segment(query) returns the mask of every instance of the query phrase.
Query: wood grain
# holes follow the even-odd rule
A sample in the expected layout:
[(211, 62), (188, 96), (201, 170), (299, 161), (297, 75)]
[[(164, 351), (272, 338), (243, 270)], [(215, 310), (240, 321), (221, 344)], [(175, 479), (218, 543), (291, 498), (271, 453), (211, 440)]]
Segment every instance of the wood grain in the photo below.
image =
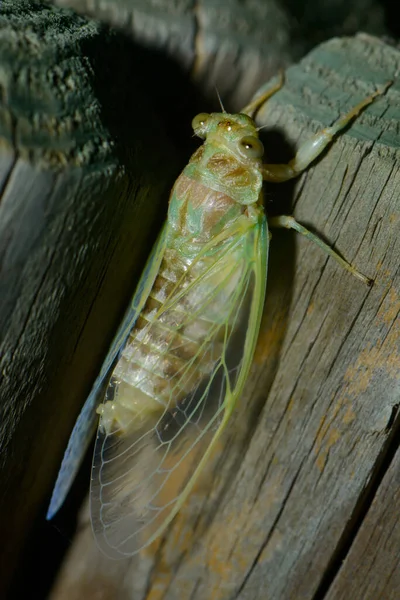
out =
[(349, 598), (367, 600), (379, 598), (390, 600), (398, 598), (400, 593), (400, 575), (398, 567), (400, 556), (400, 525), (397, 507), (400, 500), (400, 453), (397, 451), (382, 481), (366, 516), (346, 558), (326, 596), (326, 600), (345, 600)]
[[(270, 212), (286, 212), (289, 202), (297, 219), (311, 227), (376, 283), (369, 289), (307, 242), (286, 232), (273, 233), (266, 307), (252, 372), (233, 423), (212, 464), (162, 540), (131, 562), (111, 563), (97, 551), (93, 541), (86, 508), (82, 513), (79, 530), (52, 594), (52, 600), (83, 598), (128, 598), (152, 600), (198, 599), (285, 600), (353, 597), (350, 574), (355, 568), (364, 582), (364, 598), (376, 598), (375, 591), (384, 589), (386, 598), (398, 598), (397, 578), (389, 575), (378, 589), (379, 561), (360, 566), (368, 535), (384, 510), (394, 512), (382, 525), (378, 538), (389, 548), (399, 548), (400, 542), (390, 487), (395, 485), (394, 466), (381, 481), (395, 448), (398, 418), (400, 338), (399, 334), (400, 284), (398, 275), (400, 227), (398, 192), (400, 182), (399, 85), (397, 81), (385, 96), (376, 101), (294, 185), (268, 186), (266, 201)], [(259, 119), (270, 126), (265, 138), (266, 151), (271, 161), (280, 161), (290, 147), (294, 148), (388, 80), (399, 76), (400, 52), (372, 37), (361, 35), (354, 38), (334, 39), (322, 45), (286, 72), (286, 85), (260, 113)], [(388, 574), (395, 572), (398, 552), (385, 553)], [(377, 506), (362, 523), (376, 493)]]

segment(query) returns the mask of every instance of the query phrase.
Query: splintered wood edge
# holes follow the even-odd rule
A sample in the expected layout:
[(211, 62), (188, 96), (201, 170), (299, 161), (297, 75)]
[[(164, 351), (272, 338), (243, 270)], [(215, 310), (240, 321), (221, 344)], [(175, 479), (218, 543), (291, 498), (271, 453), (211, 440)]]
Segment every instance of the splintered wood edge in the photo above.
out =
[[(295, 215), (322, 235), (377, 282), (369, 292), (303, 240), (298, 240), (299, 251), (293, 264), (293, 243), (282, 242), (285, 232), (273, 234), (267, 304), (252, 374), (216, 472), (208, 473), (214, 488), (200, 501), (201, 493), (179, 514), (163, 541), (153, 551), (113, 568), (95, 547), (86, 511), (75, 541), (52, 594), (52, 600), (80, 598), (84, 590), (106, 589), (105, 599), (120, 593), (146, 593), (144, 597), (173, 600), (184, 597), (222, 599), (236, 597), (254, 599), (314, 598), (335, 575), (330, 570), (354, 537), (355, 516), (365, 509), (363, 491), (380, 466), (380, 458), (399, 419), (391, 416), (398, 397), (397, 373), (399, 285), (393, 283), (400, 254), (395, 192), (399, 185), (398, 86), (396, 82), (387, 95), (373, 105), (337, 140), (330, 151), (298, 181), (293, 191)], [(327, 125), (380, 84), (397, 75), (399, 52), (372, 37), (363, 36), (327, 42), (287, 72), (287, 88), (278, 93), (259, 115), (260, 121), (280, 127), (295, 146), (321, 127)], [(318, 339), (321, 324), (327, 323), (321, 346)], [(313, 352), (321, 364), (309, 362)], [(378, 577), (374, 569), (362, 576)], [(378, 205), (383, 213), (375, 217)], [(360, 79), (360, 59), (364, 65)]]

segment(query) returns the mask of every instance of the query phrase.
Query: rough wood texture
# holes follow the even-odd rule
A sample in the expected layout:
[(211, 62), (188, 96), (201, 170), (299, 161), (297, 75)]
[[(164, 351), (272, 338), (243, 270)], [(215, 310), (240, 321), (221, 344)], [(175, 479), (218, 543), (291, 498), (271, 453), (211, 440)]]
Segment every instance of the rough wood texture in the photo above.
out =
[[(133, 60), (115, 37), (100, 25), (61, 9), (52, 8), (39, 2), (1, 1), (0, 20), (0, 447), (1, 453), (0, 531), (3, 542), (0, 552), (0, 597), (4, 597), (5, 589), (20, 550), (41, 504), (47, 501), (73, 422), (86, 396), (156, 234), (156, 214), (171, 183), (174, 153), (164, 136), (162, 126), (143, 100), (140, 80), (132, 78)], [(113, 72), (112, 86), (107, 82)]]
[[(400, 501), (400, 454), (398, 450), (379, 488), (369, 511), (365, 518), (350, 550), (331, 588), (326, 596), (326, 600), (346, 600), (350, 598), (354, 600), (375, 599), (395, 600), (399, 597), (400, 589), (400, 571), (398, 566), (400, 561), (400, 527), (398, 506)], [(398, 426), (394, 433), (398, 434)]]
[(156, 48), (177, 59), (191, 75), (211, 101), (216, 102), (215, 85), (226, 104), (233, 110), (239, 110), (259, 86), (284, 67), (299, 59), (318, 42), (333, 35), (354, 33), (360, 29), (376, 34), (389, 33), (384, 24), (384, 11), (379, 0), (333, 0), (322, 3), (318, 0), (214, 0), (101, 0), (54, 0), (57, 5), (71, 7), (84, 14), (90, 15), (122, 29), (145, 46)]
[[(271, 244), (267, 303), (252, 373), (231, 428), (204, 477), (161, 541), (148, 551), (130, 561), (115, 563), (104, 558), (94, 546), (86, 509), (81, 516), (80, 528), (52, 594), (52, 600), (87, 598), (165, 600), (198, 599), (284, 600), (293, 599), (352, 598), (356, 587), (349, 574), (356, 571), (364, 586), (361, 598), (375, 600), (381, 572), (370, 556), (376, 547), (400, 548), (400, 536), (396, 521), (395, 464), (380, 483), (395, 446), (399, 422), (398, 408), (400, 388), (400, 286), (398, 268), (400, 253), (400, 218), (398, 204), (400, 152), (400, 86), (397, 81), (387, 95), (372, 105), (294, 185), (269, 186), (266, 201), (271, 212), (280, 213), (290, 202), (298, 219), (320, 233), (362, 271), (376, 280), (372, 289), (364, 286), (308, 242), (287, 232), (275, 232)], [(400, 52), (370, 37), (362, 35), (352, 39), (330, 40), (286, 72), (286, 85), (261, 112), (259, 120), (275, 129), (266, 133), (266, 150), (272, 161), (281, 160), (286, 151), (278, 132), (285, 132), (289, 144), (296, 146), (386, 81), (399, 76)], [(398, 578), (386, 576), (384, 598), (399, 598)], [(391, 514), (375, 531), (374, 549), (365, 542), (384, 510)], [(396, 571), (398, 552), (386, 552), (386, 574)], [(376, 493), (376, 501), (364, 523), (363, 519)], [(367, 553), (370, 561), (360, 566)]]

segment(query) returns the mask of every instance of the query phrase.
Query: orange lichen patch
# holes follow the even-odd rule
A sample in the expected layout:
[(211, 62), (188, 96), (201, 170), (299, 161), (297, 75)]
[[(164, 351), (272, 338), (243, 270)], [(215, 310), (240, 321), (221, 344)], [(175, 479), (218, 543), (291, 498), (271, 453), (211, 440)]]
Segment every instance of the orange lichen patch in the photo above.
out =
[(342, 419), (343, 424), (347, 425), (354, 421), (356, 417), (356, 414), (350, 405), (349, 405)]
[(348, 384), (345, 395), (350, 399), (355, 397), (366, 391), (370, 384), (372, 379), (378, 371), (384, 372), (386, 376), (393, 378), (400, 379), (400, 367), (399, 336), (397, 331), (387, 337), (382, 347), (378, 341), (373, 347), (370, 343), (360, 354), (353, 365), (348, 368), (345, 374), (344, 379)]
[[(353, 407), (356, 400), (367, 391), (375, 378), (389, 378), (393, 380), (400, 380), (400, 320), (398, 316), (400, 309), (400, 300), (396, 290), (392, 287), (386, 294), (376, 318), (376, 325), (382, 330), (378, 339), (373, 342), (368, 342), (352, 364), (348, 366), (343, 378), (343, 386), (335, 400), (329, 416), (323, 417), (316, 439), (317, 466), (322, 470), (325, 466), (328, 454), (333, 445), (346, 433), (346, 427), (358, 417)], [(344, 415), (339, 419), (339, 413), (344, 409)]]
[(209, 600), (219, 600), (226, 597), (226, 591), (232, 589), (232, 572), (246, 573), (253, 558), (246, 549), (246, 544), (237, 544), (237, 541), (244, 537), (247, 521), (247, 517), (252, 507), (250, 503), (241, 506), (240, 515), (236, 509), (232, 511), (221, 524), (221, 535), (215, 535), (207, 550), (207, 569), (210, 574), (212, 584), (208, 593)]
[[(223, 535), (215, 534), (209, 546), (209, 550), (216, 558), (220, 558), (235, 545), (236, 540), (240, 538), (244, 533), (248, 520), (248, 516), (253, 509), (253, 503), (248, 500), (244, 500), (240, 507), (240, 512), (237, 506), (230, 509), (230, 505), (227, 505), (227, 509), (224, 513), (222, 532), (223, 529)], [(210, 562), (210, 568), (212, 568), (213, 558), (212, 560), (211, 554), (208, 562)], [(219, 570), (219, 566), (217, 566), (217, 570)]]
[(391, 286), (387, 295), (386, 296), (385, 301), (382, 305), (377, 315), (380, 320), (388, 326), (394, 321), (396, 317), (400, 312), (400, 298), (395, 287)]
[(373, 347), (369, 344), (360, 354), (357, 358), (354, 364), (349, 366), (344, 376), (344, 381), (348, 383), (347, 390), (347, 396), (355, 396), (364, 393), (369, 386), (371, 381), (371, 376), (377, 360), (379, 360), (380, 348), (376, 347)]
[[(192, 524), (193, 514), (189, 513), (190, 519), (185, 513), (183, 507), (174, 520), (172, 527), (167, 530), (166, 539), (162, 539), (156, 540), (157, 544), (157, 549), (162, 549), (152, 574), (151, 583), (145, 600), (158, 600), (163, 598), (175, 575), (176, 564), (178, 564), (180, 557), (185, 556), (185, 560), (190, 556), (190, 552), (196, 540)], [(157, 550), (154, 550), (153, 555), (156, 555)]]
[(336, 428), (332, 428), (326, 435), (323, 439), (323, 449), (321, 446), (316, 460), (316, 463), (321, 472), (323, 472), (327, 461), (328, 455), (332, 447), (337, 443), (341, 436), (341, 432)]
[[(253, 524), (252, 528), (248, 528), (249, 514), (254, 513), (254, 507), (249, 504), (244, 506), (244, 518), (241, 509), (240, 514), (233, 514), (235, 522), (232, 526), (224, 520), (221, 526), (222, 536), (207, 548), (207, 570), (210, 575), (211, 585), (208, 597), (214, 600), (224, 599), (232, 596), (232, 573), (241, 574), (244, 578), (258, 553), (261, 543), (259, 522), (265, 515), (265, 506), (258, 519), (252, 514), (251, 519)], [(263, 561), (267, 562), (271, 560), (274, 554), (282, 548), (283, 535), (275, 529), (268, 543), (258, 560), (259, 563)], [(269, 598), (265, 592), (264, 599)]]
[[(158, 546), (153, 552), (153, 556), (161, 549), (156, 565), (152, 573), (151, 584), (145, 600), (160, 600), (163, 598), (175, 576), (176, 565), (179, 564), (180, 559), (183, 555), (186, 561), (190, 554), (196, 540), (195, 533), (193, 527), (193, 511), (190, 510), (190, 505), (197, 492), (193, 492), (174, 520), (172, 526), (168, 529), (164, 538), (159, 539), (154, 542)], [(175, 586), (179, 583), (179, 591), (184, 582), (180, 581), (173, 584)], [(204, 489), (202, 495), (203, 499), (205, 495)]]
[[(207, 548), (207, 569), (215, 583), (211, 598), (227, 598), (226, 591), (230, 589), (232, 572), (246, 574), (259, 550), (260, 544), (260, 523), (265, 519), (265, 515), (276, 511), (276, 507), (281, 505), (283, 494), (283, 488), (285, 480), (285, 472), (281, 469), (272, 469), (260, 490), (256, 502), (252, 499), (247, 499), (231, 509), (229, 504), (223, 515), (223, 520), (219, 524), (220, 534), (215, 534)], [(276, 533), (272, 537), (262, 559), (268, 560), (274, 552), (280, 549), (281, 537)], [(220, 589), (225, 590), (225, 595), (218, 595)]]
[(392, 284), (393, 276), (393, 272), (389, 269), (386, 268), (382, 270), (382, 266), (385, 264), (383, 260), (381, 260), (377, 262), (376, 271), (379, 272), (379, 279), (377, 283), (379, 286), (386, 285), (387, 289), (391, 288)]
[[(347, 425), (348, 425), (357, 417), (351, 406), (347, 404), (345, 400), (340, 396), (332, 409), (332, 413), (328, 419), (326, 415), (322, 418), (318, 432), (316, 437), (315, 448), (317, 455), (316, 463), (321, 472), (324, 470), (329, 453), (331, 449), (340, 439)], [(338, 420), (338, 415), (344, 409), (344, 414), (340, 420)]]

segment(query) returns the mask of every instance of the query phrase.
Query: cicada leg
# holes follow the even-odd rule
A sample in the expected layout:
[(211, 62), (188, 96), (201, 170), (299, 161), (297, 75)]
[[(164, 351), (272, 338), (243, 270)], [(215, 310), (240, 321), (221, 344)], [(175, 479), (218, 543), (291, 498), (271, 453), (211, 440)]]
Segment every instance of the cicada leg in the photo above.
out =
[(343, 267), (353, 275), (365, 283), (369, 286), (373, 285), (373, 280), (364, 275), (348, 262), (344, 259), (334, 250), (320, 238), (295, 220), (292, 216), (281, 215), (279, 216), (268, 218), (268, 225), (272, 227), (292, 229), (305, 236), (309, 240), (314, 243), (326, 253), (333, 258)]
[(281, 89), (284, 83), (284, 74), (282, 70), (280, 73), (280, 77), (277, 83), (266, 91), (265, 93), (259, 96), (254, 99), (240, 111), (242, 113), (254, 118), (255, 114), (260, 107), (271, 97), (277, 92)]
[(284, 182), (297, 176), (309, 166), (324, 150), (332, 141), (335, 136), (344, 128), (367, 106), (373, 102), (376, 97), (384, 94), (388, 88), (392, 85), (392, 80), (366, 98), (345, 115), (337, 120), (332, 126), (323, 129), (300, 147), (295, 156), (288, 164), (266, 164), (262, 166), (262, 172), (264, 180), (271, 182)]

